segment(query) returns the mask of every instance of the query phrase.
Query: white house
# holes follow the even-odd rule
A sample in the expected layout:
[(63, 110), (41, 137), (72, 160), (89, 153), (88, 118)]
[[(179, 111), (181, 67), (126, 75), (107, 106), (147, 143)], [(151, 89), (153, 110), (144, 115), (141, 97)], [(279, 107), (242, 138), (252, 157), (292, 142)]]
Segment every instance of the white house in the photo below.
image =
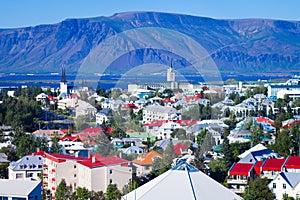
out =
[(101, 110), (96, 114), (96, 123), (99, 125), (103, 124), (103, 122), (108, 122), (108, 119), (110, 110), (109, 108), (105, 108)]
[(163, 106), (157, 105), (149, 105), (143, 109), (143, 123), (145, 124), (155, 120), (180, 120), (181, 118), (181, 113), (172, 107)]
[(282, 199), (284, 194), (286, 194), (290, 197), (292, 197), (295, 199), (299, 199), (300, 195), (300, 173), (284, 172), (280, 172), (268, 185), (268, 186), (273, 193), (275, 194), (276, 198), (276, 200), (280, 200)]
[(33, 179), (36, 180), (40, 180), (40, 178), (39, 178), (43, 169), (43, 157), (39, 155), (29, 155), (22, 157), (22, 158), (15, 162), (11, 162), (8, 168), (9, 179), (12, 180), (29, 180)]
[(0, 179), (0, 199), (3, 200), (21, 199), (24, 200), (42, 200), (42, 190), (41, 183), (40, 181), (24, 180), (14, 180)]

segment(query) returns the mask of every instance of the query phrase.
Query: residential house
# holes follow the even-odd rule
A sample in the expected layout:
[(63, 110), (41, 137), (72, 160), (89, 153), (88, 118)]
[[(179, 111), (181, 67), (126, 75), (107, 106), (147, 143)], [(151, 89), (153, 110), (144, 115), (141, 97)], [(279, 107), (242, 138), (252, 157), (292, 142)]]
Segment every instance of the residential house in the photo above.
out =
[(32, 154), (34, 155), (28, 155), (23, 157), (17, 161), (13, 162), (11, 162), (8, 168), (8, 173), (10, 181), (11, 180), (40, 180), (42, 171), (43, 169), (43, 157), (40, 155), (36, 155)]
[(42, 190), (41, 183), (40, 181), (26, 180), (16, 180), (0, 179), (0, 199), (3, 200), (42, 200)]
[(51, 138), (58, 137), (60, 138), (64, 136), (65, 134), (62, 130), (58, 129), (44, 130), (40, 129), (35, 131), (32, 133), (34, 136), (42, 137)]
[(150, 122), (154, 120), (180, 120), (181, 118), (181, 113), (172, 107), (166, 107), (158, 105), (149, 105), (143, 109), (143, 124), (149, 123)]
[(299, 199), (300, 197), (300, 173), (288, 172), (280, 172), (268, 185), (269, 189), (275, 194), (276, 198), (276, 200), (280, 200), (283, 199), (283, 196), (286, 195), (295, 199)]
[(66, 154), (73, 155), (81, 150), (85, 150), (84, 144), (82, 140), (79, 136), (63, 136), (58, 143), (61, 145), (66, 153)]
[(105, 108), (101, 110), (96, 114), (96, 121), (97, 125), (101, 125), (105, 122), (108, 122), (109, 120), (109, 116), (110, 110), (109, 108)]
[(254, 164), (252, 163), (241, 163), (237, 162), (239, 163), (234, 163), (230, 169), (229, 168), (228, 176), (229, 176), (227, 180), (228, 188), (232, 191), (238, 194), (242, 194), (245, 190), (246, 186), (248, 185), (250, 180), (254, 178)]
[(284, 167), (284, 171), (288, 172), (299, 173), (300, 173), (300, 156), (291, 156), (287, 157)]
[(260, 176), (263, 178), (271, 179), (271, 180), (275, 178), (279, 173), (283, 171), (283, 169), (286, 159), (284, 158), (281, 159), (277, 158), (270, 158), (266, 160), (265, 161), (261, 167), (261, 172)]
[(84, 101), (80, 100), (79, 99), (75, 107), (75, 109), (76, 117), (83, 116), (90, 116), (91, 118), (95, 116), (97, 112), (97, 109), (95, 107), (88, 103)]
[(148, 153), (144, 155), (140, 155), (135, 159), (132, 161), (134, 165), (135, 167), (136, 165), (136, 172), (137, 176), (139, 176), (150, 173), (152, 169), (152, 165), (155, 159), (161, 159), (163, 156), (155, 151), (153, 150)]

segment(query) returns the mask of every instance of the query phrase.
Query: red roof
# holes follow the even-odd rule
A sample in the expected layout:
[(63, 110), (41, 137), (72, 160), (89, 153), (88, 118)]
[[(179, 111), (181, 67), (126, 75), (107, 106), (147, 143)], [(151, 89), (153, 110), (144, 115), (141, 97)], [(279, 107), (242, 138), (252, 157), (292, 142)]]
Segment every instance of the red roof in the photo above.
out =
[[(61, 129), (59, 130), (66, 134), (67, 133), (69, 133), (70, 131), (69, 129)], [(77, 130), (71, 130), (71, 132), (72, 133), (77, 133)]]
[(293, 120), (293, 121), (288, 123), (281, 127), (282, 128), (289, 128), (287, 129), (291, 128), (291, 126), (295, 125), (300, 124), (300, 120)]
[(78, 136), (63, 136), (61, 139), (61, 141), (73, 141), (78, 140), (80, 143), (82, 141), (80, 137)]
[(166, 98), (161, 101), (164, 103), (174, 103), (174, 101), (168, 98)]
[(269, 124), (274, 125), (274, 121), (266, 117), (257, 117), (256, 119), (258, 123), (268, 123)]
[[(103, 128), (87, 128), (85, 129), (78, 134), (80, 136), (84, 136), (82, 137), (87, 136), (98, 136), (102, 131), (103, 133)], [(111, 130), (111, 129), (112, 128), (108, 128), (107, 130), (109, 134)]]
[(181, 149), (185, 150), (189, 148), (188, 147), (180, 143), (176, 143), (178, 144), (174, 145), (174, 151), (177, 155), (181, 155), (182, 153)]
[[(94, 157), (94, 155), (92, 155), (92, 157), (88, 159), (83, 161), (81, 161), (77, 162), (87, 167), (92, 168), (105, 166), (121, 164), (127, 163), (126, 164), (130, 163), (128, 162), (130, 161), (117, 157), (118, 156), (102, 157)], [(98, 155), (102, 156), (99, 154), (98, 154)], [(94, 159), (96, 160), (93, 160)]]
[(261, 167), (264, 161), (260, 161), (256, 162), (256, 163), (254, 167), (255, 173), (259, 175), (260, 173), (261, 175)]
[(48, 94), (48, 98), (50, 101), (54, 101), (57, 100), (53, 97), (49, 95)]
[(290, 158), (289, 156), (285, 165), (285, 168), (294, 169), (300, 169), (300, 156), (290, 156)]
[(131, 103), (128, 104), (122, 107), (124, 109), (128, 109), (133, 108), (134, 109), (138, 109), (138, 108), (135, 104)]
[(84, 157), (78, 156), (79, 157), (67, 155), (63, 154), (47, 153), (45, 155), (47, 156), (45, 157), (56, 162), (66, 162), (64, 161), (68, 160), (83, 161), (89, 159)]
[(281, 171), (283, 165), (285, 161), (285, 159), (270, 158), (268, 159), (267, 159), (264, 163), (262, 167), (262, 171)]
[(71, 99), (75, 98), (79, 99), (79, 96), (76, 94), (71, 94), (70, 97)]
[(229, 174), (230, 175), (237, 175), (246, 176), (250, 176), (250, 173), (254, 165), (253, 163), (237, 163), (230, 169)]

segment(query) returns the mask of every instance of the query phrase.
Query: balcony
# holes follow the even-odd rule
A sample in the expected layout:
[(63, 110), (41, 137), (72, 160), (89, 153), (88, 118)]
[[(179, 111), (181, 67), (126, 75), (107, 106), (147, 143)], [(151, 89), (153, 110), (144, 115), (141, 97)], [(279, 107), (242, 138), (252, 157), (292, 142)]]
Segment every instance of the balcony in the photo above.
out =
[(57, 189), (54, 187), (50, 188), (54, 191)]
[(44, 168), (48, 168), (48, 165), (44, 164), (43, 167)]
[(48, 177), (48, 175), (49, 174), (45, 173), (44, 172), (43, 177)]
[(230, 184), (234, 184), (247, 185), (248, 184), (248, 180), (246, 179), (247, 180), (235, 179), (227, 179), (227, 183)]
[(230, 192), (231, 191), (237, 194), (240, 194), (244, 193), (244, 188), (237, 189), (235, 188), (230, 188)]
[(57, 171), (54, 169), (52, 169), (51, 172), (55, 173)]
[(54, 182), (57, 180), (54, 178), (50, 179)]

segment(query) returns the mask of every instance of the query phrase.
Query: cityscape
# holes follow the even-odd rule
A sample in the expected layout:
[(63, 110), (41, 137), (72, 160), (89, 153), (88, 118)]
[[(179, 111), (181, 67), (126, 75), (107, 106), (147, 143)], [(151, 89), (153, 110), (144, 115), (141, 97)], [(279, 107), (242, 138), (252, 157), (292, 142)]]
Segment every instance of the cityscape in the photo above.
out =
[[(20, 2), (15, 8), (32, 5), (28, 10), (38, 8), (49, 16), (61, 16), (59, 21), (34, 21), (39, 16), (44, 19), (36, 10), (28, 16), (21, 11), (19, 16), (24, 15), (24, 20), (11, 20), (11, 24), (0, 22), (0, 200), (66, 200), (152, 200), (161, 199), (284, 200), (300, 200), (300, 69), (298, 65), (300, 61), (300, 18), (290, 15), (292, 8), (286, 14), (284, 4), (274, 3), (274, 11), (265, 12), (264, 6), (257, 8), (258, 0), (241, 7), (232, 1), (218, 5), (236, 11), (217, 13), (210, 3), (192, 1), (185, 4), (176, 0), (174, 6), (168, 1), (159, 7), (129, 0), (127, 7), (122, 3), (118, 5), (103, 4), (103, 8), (96, 2), (70, 4), (46, 1), (47, 8), (29, 0), (28, 5)], [(248, 16), (236, 8), (251, 11)], [(297, 6), (298, 2), (291, 1), (288, 6)], [(47, 10), (57, 9), (55, 13), (47, 14)], [(2, 4), (11, 8), (9, 2)], [(90, 14), (84, 14), (84, 7)], [(63, 11), (67, 17), (61, 18)], [(11, 15), (6, 11), (3, 15)]]

